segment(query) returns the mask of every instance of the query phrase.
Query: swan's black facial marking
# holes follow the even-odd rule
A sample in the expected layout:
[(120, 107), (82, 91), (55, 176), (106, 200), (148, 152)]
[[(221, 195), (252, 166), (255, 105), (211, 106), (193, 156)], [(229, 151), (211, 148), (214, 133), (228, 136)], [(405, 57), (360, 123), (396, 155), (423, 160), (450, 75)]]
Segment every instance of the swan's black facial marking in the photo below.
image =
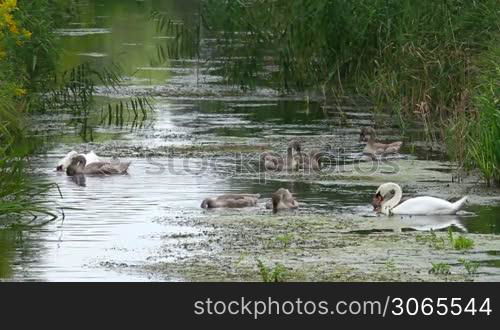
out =
[(60, 165), (56, 167), (56, 171), (63, 171), (63, 165)]

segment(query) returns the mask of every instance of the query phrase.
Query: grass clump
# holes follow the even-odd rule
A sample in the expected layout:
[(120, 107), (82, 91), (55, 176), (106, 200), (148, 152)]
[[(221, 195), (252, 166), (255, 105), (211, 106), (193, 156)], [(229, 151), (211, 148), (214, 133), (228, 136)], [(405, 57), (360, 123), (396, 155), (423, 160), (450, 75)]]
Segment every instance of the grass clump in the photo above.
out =
[(448, 233), (449, 241), (453, 249), (458, 250), (469, 250), (473, 248), (474, 246), (474, 241), (471, 239), (464, 236), (460, 235), (456, 238), (455, 238), (451, 229), (452, 228), (449, 228)]
[(440, 237), (432, 230), (430, 230), (429, 234), (419, 234), (415, 236), (416, 241), (422, 243), (426, 244), (430, 247), (440, 250), (450, 248), (457, 250), (471, 250), (474, 246), (474, 242), (473, 240), (462, 235), (458, 235), (456, 238), (453, 233), (451, 226), (447, 231), (448, 241), (444, 237)]
[(447, 275), (451, 274), (450, 269), (450, 265), (445, 263), (431, 263), (432, 267), (429, 271), (429, 274), (443, 275)]
[(276, 237), (275, 240), (280, 243), (281, 247), (284, 249), (288, 248), (291, 244), (293, 242), (294, 236), (292, 233), (288, 233)]
[(456, 250), (468, 250), (473, 248), (474, 246), (474, 241), (471, 239), (467, 238), (463, 236), (459, 236), (459, 237), (453, 240), (453, 248)]
[(426, 244), (432, 248), (441, 250), (446, 248), (446, 243), (443, 237), (438, 237), (435, 232), (431, 229), (428, 235), (422, 234), (420, 234), (416, 235), (416, 241), (422, 243)]
[(287, 269), (282, 264), (278, 263), (277, 262), (273, 268), (267, 266), (259, 259), (257, 259), (257, 264), (259, 271), (261, 277), (263, 282), (284, 282), (286, 277), (288, 273)]
[(461, 263), (464, 267), (467, 272), (468, 275), (476, 275), (479, 267), (479, 264), (475, 262), (468, 260), (461, 258), (463, 259), (459, 259), (459, 263)]

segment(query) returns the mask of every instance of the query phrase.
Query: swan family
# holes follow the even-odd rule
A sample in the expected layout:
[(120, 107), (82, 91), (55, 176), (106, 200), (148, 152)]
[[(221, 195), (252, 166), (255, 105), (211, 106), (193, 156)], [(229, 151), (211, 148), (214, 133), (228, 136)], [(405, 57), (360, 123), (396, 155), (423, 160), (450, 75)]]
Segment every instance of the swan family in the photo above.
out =
[[(390, 182), (379, 186), (372, 199), (372, 205), (375, 212), (387, 215), (450, 215), (455, 214), (463, 208), (468, 197), (465, 196), (453, 203), (439, 198), (428, 196), (420, 196), (401, 201), (403, 196), (402, 188), (398, 184)], [(103, 175), (126, 174), (131, 162), (107, 161), (102, 159), (92, 151), (86, 154), (79, 154), (75, 151), (71, 151), (57, 164), (56, 171), (65, 171), (68, 176), (87, 175), (85, 174)], [(297, 171), (301, 169), (314, 170), (321, 170), (321, 155), (319, 151), (313, 150), (308, 153), (303, 152), (301, 144), (297, 140), (293, 140), (288, 144), (286, 156), (282, 158), (280, 154), (272, 152), (262, 153), (260, 159), (261, 165), (267, 171)], [(224, 208), (241, 208), (257, 206), (261, 194), (243, 194), (227, 194), (206, 198), (201, 202), (201, 208), (207, 209)], [(381, 155), (398, 153), (402, 145), (402, 141), (387, 143), (377, 142), (374, 128), (363, 128), (360, 133), (360, 142), (366, 142), (363, 153), (372, 155)], [(288, 189), (280, 188), (272, 194), (270, 200), (265, 207), (274, 211), (299, 208), (299, 203)]]
[(280, 154), (272, 152), (265, 152), (261, 154), (261, 163), (265, 170), (274, 171), (297, 171), (301, 169), (308, 170), (320, 170), (320, 163), (322, 154), (318, 151), (312, 150), (309, 154), (302, 152), (300, 142), (293, 140), (288, 144), (286, 157), (283, 159)]
[[(214, 208), (239, 208), (256, 206), (261, 195), (259, 194), (226, 194), (215, 197), (210, 197), (203, 200), (201, 206), (203, 208), (209, 209)], [(289, 190), (284, 188), (280, 188), (272, 194), (271, 199), (266, 205), (266, 209), (271, 209), (275, 212), (286, 209), (296, 209), (299, 205), (297, 201)]]

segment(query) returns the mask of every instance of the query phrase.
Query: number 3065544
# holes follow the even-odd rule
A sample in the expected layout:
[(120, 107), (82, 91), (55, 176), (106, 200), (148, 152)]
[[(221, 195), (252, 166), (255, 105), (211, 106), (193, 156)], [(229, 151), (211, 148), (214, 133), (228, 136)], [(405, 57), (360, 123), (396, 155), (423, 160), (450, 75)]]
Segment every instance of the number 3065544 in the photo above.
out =
[(438, 315), (460, 315), (465, 313), (469, 313), (474, 316), (478, 313), (483, 313), (489, 316), (492, 312), (490, 305), (490, 297), (481, 302), (476, 302), (476, 298), (472, 298), (468, 301), (461, 298), (438, 298), (435, 300), (431, 298), (424, 298), (421, 302), (415, 298), (409, 298), (405, 300), (401, 298), (393, 298), (392, 301), (394, 307), (392, 311), (392, 315), (401, 315), (405, 314), (410, 315), (416, 315), (420, 313), (424, 315), (431, 315), (435, 313)]

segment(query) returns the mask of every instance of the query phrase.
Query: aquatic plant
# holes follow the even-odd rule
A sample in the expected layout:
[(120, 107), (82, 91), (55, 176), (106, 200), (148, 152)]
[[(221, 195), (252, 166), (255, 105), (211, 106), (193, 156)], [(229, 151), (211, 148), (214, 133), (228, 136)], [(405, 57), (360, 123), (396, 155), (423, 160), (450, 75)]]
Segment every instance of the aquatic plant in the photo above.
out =
[(292, 242), (294, 238), (294, 236), (292, 233), (288, 233), (276, 237), (275, 240), (280, 243), (281, 243), (282, 248), (286, 249), (287, 248), (289, 247)]
[(389, 259), (384, 263), (384, 267), (387, 272), (391, 273), (397, 271), (397, 268), (394, 262), (394, 260), (390, 259)]
[(462, 258), (458, 260), (464, 267), (469, 275), (474, 275), (476, 274), (479, 267), (479, 264), (475, 262)]
[(417, 242), (427, 243), (430, 247), (437, 249), (445, 249), (446, 245), (444, 238), (440, 237), (437, 236), (435, 232), (431, 229), (428, 235), (422, 234), (417, 234), (415, 238)]
[(474, 246), (474, 241), (471, 239), (464, 236), (460, 235), (456, 238), (454, 236), (451, 227), (448, 230), (448, 236), (450, 244), (454, 250), (465, 250), (472, 249)]
[(165, 39), (165, 43), (157, 45), (156, 63), (154, 64), (163, 63), (169, 59), (190, 58), (200, 58), (201, 44), (201, 20), (199, 19), (194, 22), (189, 22), (174, 20), (163, 13), (153, 10), (151, 13), (150, 18), (156, 22), (156, 31), (170, 37)]
[(429, 274), (444, 275), (448, 275), (451, 273), (450, 270), (450, 265), (445, 263), (431, 263), (432, 267), (429, 271)]
[(257, 259), (257, 265), (263, 282), (284, 282), (285, 278), (287, 274), (287, 269), (282, 264), (278, 263), (277, 262), (273, 268), (267, 266), (259, 259)]
[(478, 79), (479, 83), (475, 90), (472, 101), (478, 110), (473, 115), (472, 120), (469, 120), (469, 125), (466, 138), (470, 146), (468, 155), (470, 164), (470, 168), (478, 168), (483, 175), (488, 186), (495, 180), (500, 183), (500, 78), (500, 47), (498, 43), (490, 46), (478, 63), (481, 73)]
[(453, 248), (456, 250), (465, 250), (472, 249), (474, 246), (474, 241), (471, 239), (460, 235), (460, 236), (452, 241), (453, 243)]

